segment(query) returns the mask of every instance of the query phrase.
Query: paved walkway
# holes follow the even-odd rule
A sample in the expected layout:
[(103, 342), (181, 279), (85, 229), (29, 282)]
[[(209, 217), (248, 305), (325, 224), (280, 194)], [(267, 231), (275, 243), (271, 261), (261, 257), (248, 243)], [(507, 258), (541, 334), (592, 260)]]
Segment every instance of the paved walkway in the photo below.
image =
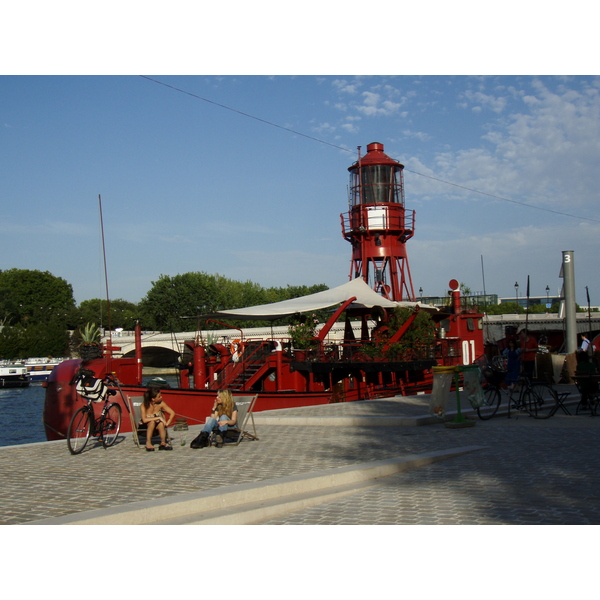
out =
[[(600, 524), (600, 505), (596, 502), (600, 488), (599, 417), (558, 415), (541, 422), (525, 415), (502, 416), (464, 428), (449, 428), (440, 423), (418, 426), (429, 421), (426, 396), (413, 397), (256, 413), (259, 441), (245, 441), (237, 447), (190, 450), (189, 443), (199, 427), (190, 428), (184, 447), (176, 436), (174, 451), (149, 453), (137, 449), (129, 435), (121, 437), (110, 450), (91, 443), (81, 455), (71, 457), (64, 441), (0, 448), (0, 523), (9, 524), (76, 522), (84, 516), (100, 517), (116, 523), (124, 512), (161, 505), (172, 517), (164, 523), (195, 523), (201, 520), (168, 512), (188, 502), (210, 502), (214, 522), (254, 522), (272, 524)], [(272, 509), (281, 499), (256, 495), (258, 490), (289, 494), (290, 501), (282, 508)], [(244, 504), (254, 507), (245, 521), (234, 520)], [(394, 419), (405, 419), (404, 425), (388, 425)], [(347, 419), (361, 417), (357, 424), (348, 424)], [(225, 499), (236, 497), (233, 508)]]

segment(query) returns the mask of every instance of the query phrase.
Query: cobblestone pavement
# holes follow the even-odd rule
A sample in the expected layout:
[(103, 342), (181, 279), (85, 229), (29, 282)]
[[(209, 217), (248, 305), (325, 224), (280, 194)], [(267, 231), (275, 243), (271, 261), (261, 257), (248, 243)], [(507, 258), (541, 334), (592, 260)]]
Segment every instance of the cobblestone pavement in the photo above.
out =
[(419, 441), (425, 443), (424, 436), (431, 443), (460, 439), (461, 444), (486, 444), (486, 449), (386, 478), (377, 486), (346, 497), (262, 523), (274, 525), (317, 524), (343, 525), (378, 524), (392, 525), (413, 524), (423, 525), (468, 524), (600, 524), (600, 475), (597, 468), (600, 460), (600, 418), (556, 416), (552, 420), (538, 421), (525, 417), (478, 422), (475, 427), (461, 430), (445, 430), (435, 427), (429, 428), (425, 435), (418, 431)]
[(137, 449), (129, 436), (120, 438), (114, 447), (106, 450), (93, 443), (80, 455), (71, 457), (64, 442), (57, 442), (0, 448), (0, 523), (13, 524), (231, 485), (306, 473), (406, 455), (473, 445), (484, 445), (486, 449), (386, 478), (376, 486), (344, 498), (265, 522), (269, 524), (487, 524), (511, 523), (582, 524), (600, 523), (600, 510), (595, 499), (600, 491), (598, 430), (600, 418), (558, 415), (546, 421), (537, 421), (525, 415), (515, 418), (498, 417), (465, 429), (448, 429), (441, 424), (418, 427), (337, 427), (327, 425), (336, 414), (412, 414), (424, 400), (362, 402), (289, 410), (329, 417), (322, 426), (257, 426), (260, 440), (222, 449), (190, 450), (189, 443), (198, 428), (190, 428), (185, 446), (175, 445), (174, 451), (149, 453)]

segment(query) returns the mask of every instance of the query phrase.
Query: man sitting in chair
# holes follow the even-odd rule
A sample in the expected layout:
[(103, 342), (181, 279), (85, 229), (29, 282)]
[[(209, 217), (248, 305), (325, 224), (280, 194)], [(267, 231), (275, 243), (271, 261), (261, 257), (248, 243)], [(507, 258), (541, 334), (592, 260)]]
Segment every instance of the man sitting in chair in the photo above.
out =
[(211, 432), (216, 430), (216, 436), (215, 436), (217, 448), (223, 447), (226, 431), (237, 424), (238, 409), (229, 390), (222, 390), (217, 393), (210, 418), (208, 417), (205, 425), (199, 436), (192, 441), (190, 447), (195, 449), (208, 446)]

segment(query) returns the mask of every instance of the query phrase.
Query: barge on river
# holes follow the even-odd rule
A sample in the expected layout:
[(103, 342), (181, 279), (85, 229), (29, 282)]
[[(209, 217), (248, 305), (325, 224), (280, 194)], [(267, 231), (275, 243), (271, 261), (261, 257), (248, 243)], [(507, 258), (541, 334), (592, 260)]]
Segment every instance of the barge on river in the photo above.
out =
[(26, 367), (20, 364), (15, 364), (8, 362), (3, 362), (0, 366), (0, 388), (20, 388), (29, 386), (30, 380), (28, 372)]

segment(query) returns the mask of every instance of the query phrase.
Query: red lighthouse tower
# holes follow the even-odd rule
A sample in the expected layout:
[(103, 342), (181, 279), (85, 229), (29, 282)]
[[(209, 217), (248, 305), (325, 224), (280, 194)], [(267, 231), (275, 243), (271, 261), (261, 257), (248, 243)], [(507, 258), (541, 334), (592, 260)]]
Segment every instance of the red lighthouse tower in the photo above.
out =
[(349, 169), (350, 175), (349, 198), (349, 212), (341, 215), (343, 237), (352, 244), (352, 255), (350, 279), (360, 277), (376, 291), (388, 299), (396, 301), (415, 299), (406, 250), (406, 242), (414, 235), (414, 211), (405, 209), (402, 171), (405, 166), (385, 155), (382, 143), (372, 143), (367, 146), (367, 155), (360, 157)]

